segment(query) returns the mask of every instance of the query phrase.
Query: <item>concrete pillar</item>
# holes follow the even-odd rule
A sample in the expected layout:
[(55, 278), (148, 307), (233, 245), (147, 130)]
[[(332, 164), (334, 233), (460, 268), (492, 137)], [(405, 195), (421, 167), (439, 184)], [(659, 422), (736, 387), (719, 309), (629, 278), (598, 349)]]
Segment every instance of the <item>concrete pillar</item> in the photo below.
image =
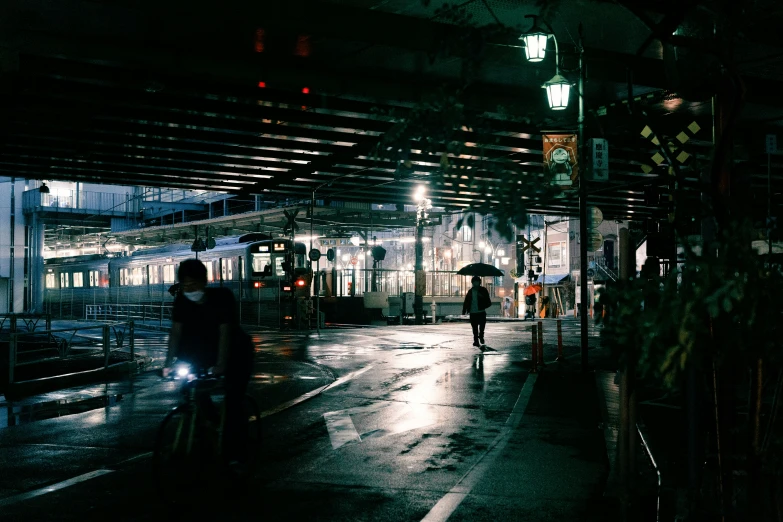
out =
[(415, 324), (419, 325), (423, 324), (423, 296), (426, 290), (426, 276), (423, 269), (423, 227), (420, 219), (418, 219), (416, 227), (415, 246), (415, 285), (414, 304)]
[(29, 273), (30, 277), (29, 283), (32, 289), (31, 295), (32, 297), (31, 308), (37, 313), (44, 313), (44, 305), (45, 271), (43, 262), (44, 242), (45, 237), (44, 232), (45, 225), (36, 211), (33, 215), (31, 231), (31, 247), (29, 259), (30, 265)]
[(618, 272), (620, 280), (626, 281), (635, 275), (635, 252), (630, 242), (629, 229), (624, 227), (619, 229), (618, 248), (619, 263)]

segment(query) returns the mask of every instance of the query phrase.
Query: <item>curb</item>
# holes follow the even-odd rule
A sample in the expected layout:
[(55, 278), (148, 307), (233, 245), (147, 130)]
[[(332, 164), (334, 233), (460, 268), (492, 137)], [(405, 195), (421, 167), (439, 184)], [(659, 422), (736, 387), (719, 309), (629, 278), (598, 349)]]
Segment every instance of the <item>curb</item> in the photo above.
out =
[(101, 368), (62, 375), (16, 382), (8, 386), (5, 394), (6, 400), (16, 400), (30, 396), (73, 387), (97, 383), (130, 374), (139, 373), (139, 361), (127, 361), (114, 364), (107, 368)]

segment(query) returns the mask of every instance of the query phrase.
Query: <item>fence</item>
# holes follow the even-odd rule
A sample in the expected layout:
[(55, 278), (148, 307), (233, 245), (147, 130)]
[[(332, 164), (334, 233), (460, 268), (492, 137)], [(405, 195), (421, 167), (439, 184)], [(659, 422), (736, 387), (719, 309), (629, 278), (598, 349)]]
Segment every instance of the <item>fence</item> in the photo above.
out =
[(157, 323), (161, 328), (164, 321), (171, 321), (172, 313), (172, 306), (169, 304), (111, 304), (85, 305), (85, 320), (110, 321), (124, 320), (144, 324), (148, 324)]
[(106, 212), (129, 213), (138, 211), (139, 202), (128, 194), (111, 193), (87, 191), (59, 190), (53, 190), (49, 193), (41, 194), (39, 188), (23, 192), (23, 210), (30, 210), (40, 207), (83, 210)]
[(18, 330), (20, 320), (27, 332), (35, 332), (41, 320), (43, 320), (47, 331), (51, 329), (51, 314), (15, 313), (7, 313), (5, 314), (0, 314), (0, 331), (2, 331), (7, 325), (11, 333), (16, 333)]
[[(15, 383), (15, 371), (17, 367), (40, 363), (45, 361), (84, 358), (102, 354), (104, 359), (103, 369), (107, 369), (123, 363), (109, 364), (111, 352), (122, 350), (126, 345), (130, 355), (130, 359), (134, 360), (134, 322), (129, 322), (58, 329), (39, 332), (16, 332), (10, 334), (9, 347), (8, 385)], [(76, 333), (100, 330), (100, 338)], [(115, 345), (112, 349), (112, 334), (114, 334)], [(53, 334), (64, 334), (70, 332), (70, 336)], [(40, 338), (45, 334), (45, 339)]]
[[(363, 269), (339, 269), (335, 271), (336, 277), (332, 287), (332, 294), (339, 296), (349, 296), (353, 288), (353, 295), (359, 296), (368, 291), (386, 292), (390, 295), (402, 295), (403, 292), (415, 292), (415, 272), (410, 270)], [(471, 286), (470, 277), (458, 274), (452, 271), (425, 271), (426, 286), (425, 297), (445, 297), (464, 296)], [(491, 297), (495, 297), (495, 286), (503, 286), (499, 278), (485, 278), (493, 281), (487, 285)]]

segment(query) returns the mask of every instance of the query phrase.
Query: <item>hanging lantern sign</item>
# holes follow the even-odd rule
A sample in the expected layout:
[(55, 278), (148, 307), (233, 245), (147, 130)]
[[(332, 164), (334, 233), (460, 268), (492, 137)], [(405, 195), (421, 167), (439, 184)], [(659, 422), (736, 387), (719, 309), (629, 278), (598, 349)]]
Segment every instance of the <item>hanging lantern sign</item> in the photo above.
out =
[(587, 210), (588, 212), (588, 230), (597, 229), (599, 225), (603, 222), (603, 216), (602, 212), (598, 207), (594, 206), (588, 206)]
[(551, 183), (559, 187), (564, 191), (576, 189), (578, 185), (577, 181), (578, 177), (577, 150), (577, 135), (572, 133), (570, 134), (543, 134), (543, 144), (544, 166), (545, 171), (552, 179)]
[(597, 230), (593, 230), (588, 232), (588, 247), (590, 251), (597, 251), (602, 247), (603, 243), (603, 236)]

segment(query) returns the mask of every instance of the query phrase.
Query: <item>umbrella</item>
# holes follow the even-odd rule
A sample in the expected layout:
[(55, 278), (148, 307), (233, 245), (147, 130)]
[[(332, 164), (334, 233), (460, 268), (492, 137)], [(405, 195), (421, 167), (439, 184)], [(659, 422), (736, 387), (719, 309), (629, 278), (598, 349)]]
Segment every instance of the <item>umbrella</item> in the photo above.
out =
[(501, 277), (505, 274), (502, 271), (491, 265), (483, 263), (474, 263), (465, 266), (456, 273), (460, 275), (487, 277)]
[(542, 287), (541, 284), (534, 284), (529, 286), (524, 289), (523, 294), (524, 295), (526, 296), (535, 294), (537, 292), (541, 291)]

